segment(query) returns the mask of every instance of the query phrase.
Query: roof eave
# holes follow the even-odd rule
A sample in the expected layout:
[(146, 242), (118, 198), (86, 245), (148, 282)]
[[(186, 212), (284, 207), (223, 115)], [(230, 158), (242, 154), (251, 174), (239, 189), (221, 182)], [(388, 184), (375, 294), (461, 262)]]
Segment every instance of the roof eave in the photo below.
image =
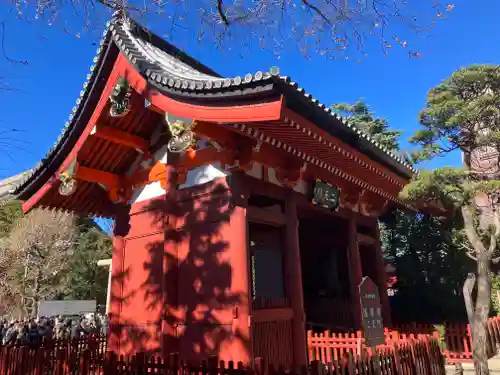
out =
[(280, 88), (287, 98), (297, 100), (303, 108), (297, 106), (293, 108), (295, 103), (291, 100), (286, 101), (291, 107), (299, 112), (298, 113), (306, 111), (309, 113), (302, 113), (304, 117), (309, 119), (319, 127), (333, 136), (354, 147), (374, 160), (387, 167), (401, 177), (409, 180), (415, 175), (416, 171), (400, 158), (396, 156), (388, 150), (384, 150), (380, 147), (374, 144), (374, 141), (368, 139), (369, 137), (344, 119), (332, 112), (330, 108), (325, 106), (301, 89), (295, 84), (282, 79), (279, 84)]
[(107, 82), (106, 78), (113, 67), (113, 64), (119, 52), (115, 45), (111, 40), (109, 33), (107, 32), (101, 43), (98, 55), (94, 60), (96, 63), (91, 67), (91, 71), (77, 102), (61, 136), (37, 167), (34, 168), (31, 175), (27, 177), (25, 181), (14, 189), (12, 193), (15, 199), (26, 200), (46, 183), (57, 171), (59, 167), (79, 139), (83, 130), (87, 124), (99, 98), (100, 94)]

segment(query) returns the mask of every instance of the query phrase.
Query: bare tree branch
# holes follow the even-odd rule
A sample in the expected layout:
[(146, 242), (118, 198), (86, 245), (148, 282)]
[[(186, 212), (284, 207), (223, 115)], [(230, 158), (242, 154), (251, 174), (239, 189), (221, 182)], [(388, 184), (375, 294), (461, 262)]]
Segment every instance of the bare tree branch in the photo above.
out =
[(5, 28), (5, 22), (3, 21), (1, 22), (0, 23), (2, 36), (1, 37), (1, 46), (3, 57), (8, 61), (13, 64), (19, 65), (28, 65), (28, 62), (25, 60), (17, 60), (12, 58), (6, 53), (5, 42), (5, 37), (6, 33)]
[(468, 205), (464, 205), (461, 209), (464, 222), (464, 229), (468, 239), (471, 244), (476, 252), (479, 250), (484, 248), (483, 244), (477, 233), (475, 228), (473, 216), (472, 207)]
[(16, 222), (8, 239), (0, 243), (0, 295), (4, 294), (13, 297), (19, 307), (25, 310), (25, 314), (33, 314), (35, 311), (27, 311), (28, 307), (40, 300), (54, 297), (66, 287), (66, 272), (75, 244), (77, 231), (74, 219), (71, 215), (47, 210), (37, 209)]
[(229, 24), (229, 22), (224, 12), (223, 7), (223, 0), (217, 0), (217, 9), (221, 20), (227, 27)]
[(317, 6), (310, 4), (308, 0), (302, 0), (302, 2), (308, 9), (313, 11), (318, 15), (326, 22), (331, 25), (332, 25), (332, 21), (327, 17), (326, 16)]
[[(238, 0), (199, 0), (192, 2), (185, 0), (146, 0), (133, 2), (122, 0), (70, 0), (62, 3), (56, 0), (36, 0), (32, 2), (23, 2), (19, 0), (11, 0), (15, 8), (24, 20), (45, 19), (52, 26), (58, 19), (63, 25), (64, 31), (79, 37), (81, 32), (74, 32), (67, 28), (66, 15), (71, 16), (73, 29), (79, 27), (76, 23), (81, 23), (81, 30), (91, 29), (98, 15), (102, 14), (109, 15), (109, 10), (129, 12), (135, 17), (161, 16), (159, 24), (164, 32), (179, 27), (194, 32), (199, 38), (211, 38), (210, 42), (215, 41), (217, 47), (224, 51), (227, 42), (237, 42), (238, 46), (252, 49), (254, 43), (261, 46), (261, 41), (265, 40), (266, 47), (279, 58), (280, 50), (292, 42), (296, 43), (300, 52), (307, 56), (312, 49), (327, 58), (347, 58), (347, 50), (352, 47), (352, 53), (364, 55), (365, 41), (369, 38), (379, 39), (384, 55), (391, 46), (386, 39), (390, 27), (396, 22), (404, 25), (405, 29), (395, 28), (401, 32), (408, 31), (419, 36), (437, 21), (434, 16), (437, 9), (442, 14), (451, 11), (452, 7), (441, 6), (439, 2), (434, 2), (434, 8), (429, 7), (429, 13), (416, 13), (405, 0), (382, 1), (378, 0), (359, 1), (305, 0), (296, 1), (286, 0), (257, 0), (249, 2)], [(391, 32), (396, 43), (404, 49), (409, 45), (407, 41)], [(409, 56), (416, 57), (421, 55), (415, 51), (410, 51)], [(175, 9), (183, 9), (177, 15)]]

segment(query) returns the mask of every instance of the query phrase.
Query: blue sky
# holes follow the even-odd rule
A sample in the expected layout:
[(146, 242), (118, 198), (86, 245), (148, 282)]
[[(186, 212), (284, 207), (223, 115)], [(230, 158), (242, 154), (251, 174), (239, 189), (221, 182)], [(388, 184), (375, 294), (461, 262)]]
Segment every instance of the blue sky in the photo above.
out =
[[(459, 0), (449, 18), (440, 22), (430, 34), (430, 38), (418, 42), (418, 49), (424, 57), (410, 60), (403, 49), (393, 48), (387, 57), (372, 45), (370, 54), (359, 63), (351, 61), (332, 61), (313, 55), (309, 61), (299, 54), (295, 46), (287, 46), (278, 60), (271, 52), (246, 53), (243, 58), (237, 57), (238, 45), (233, 45), (232, 52), (223, 54), (206, 42), (201, 47), (186, 34), (174, 34), (173, 42), (204, 63), (223, 75), (232, 76), (260, 70), (266, 71), (272, 66), (279, 66), (283, 75), (288, 75), (325, 104), (337, 102), (352, 102), (362, 96), (379, 116), (387, 117), (392, 128), (404, 130), (405, 139), (417, 129), (417, 113), (424, 105), (427, 91), (460, 67), (475, 63), (500, 64), (500, 51), (498, 47), (500, 2), (493, 0), (473, 1)], [(41, 23), (22, 23), (4, 5), (0, 5), (0, 21), (5, 21), (4, 49), (9, 58), (28, 61), (28, 65), (14, 64), (0, 56), (0, 74), (16, 91), (0, 94), (0, 145), (2, 141), (2, 127), (8, 128), (15, 127), (23, 130), (7, 150), (0, 151), (0, 177), (18, 173), (35, 165), (55, 142), (79, 94), (95, 54), (100, 32), (85, 33), (79, 38)], [(433, 167), (445, 164), (459, 164), (459, 155), (452, 156), (429, 163), (425, 167)], [(22, 146), (24, 150), (11, 148), (14, 144)]]

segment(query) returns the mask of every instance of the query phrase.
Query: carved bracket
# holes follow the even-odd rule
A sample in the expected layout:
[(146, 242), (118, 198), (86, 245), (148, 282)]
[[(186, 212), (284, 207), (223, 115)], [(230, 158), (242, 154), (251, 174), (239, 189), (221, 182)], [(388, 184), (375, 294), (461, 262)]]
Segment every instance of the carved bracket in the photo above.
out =
[(358, 189), (357, 189), (353, 187), (351, 188), (342, 188), (340, 192), (340, 205), (343, 207), (350, 209), (354, 211), (358, 211), (358, 205), (361, 193), (362, 192)]
[(111, 117), (124, 117), (130, 112), (131, 108), (131, 102), (130, 98), (132, 93), (132, 88), (127, 80), (120, 76), (109, 98), (111, 102), (110, 113)]
[(246, 171), (250, 170), (253, 166), (253, 150), (252, 145), (248, 144), (244, 144), (238, 146), (230, 151), (231, 155), (229, 159), (232, 159), (223, 167), (228, 171)]
[(294, 188), (297, 184), (300, 179), (301, 173), (300, 169), (279, 167), (275, 170), (276, 172), (276, 177), (279, 182), (284, 186), (288, 188)]
[(359, 212), (366, 216), (377, 217), (381, 215), (387, 207), (388, 201), (380, 196), (364, 190), (360, 196), (359, 203)]

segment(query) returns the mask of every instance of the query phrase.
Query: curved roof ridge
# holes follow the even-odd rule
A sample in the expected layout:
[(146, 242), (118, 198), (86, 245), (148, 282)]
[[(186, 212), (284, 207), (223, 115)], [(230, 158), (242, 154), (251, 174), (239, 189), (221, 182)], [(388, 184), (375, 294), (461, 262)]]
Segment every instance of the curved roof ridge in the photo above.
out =
[[(152, 32), (146, 29), (128, 16), (118, 19), (117, 26), (121, 27), (128, 40), (120, 39), (120, 32), (115, 31), (114, 35), (117, 40), (118, 44), (135, 65), (140, 65), (135, 55), (138, 54), (149, 63), (144, 73), (151, 79), (169, 90), (195, 91), (205, 91), (229, 89), (274, 78), (291, 86), (298, 92), (303, 94), (309, 101), (339, 121), (349, 130), (366, 141), (366, 143), (382, 152), (404, 168), (411, 174), (418, 173), (416, 169), (394, 152), (386, 148), (374, 139), (341, 116), (336, 114), (312, 95), (308, 93), (288, 76), (280, 76), (279, 68), (271, 67), (269, 72), (263, 72), (259, 71), (253, 74), (249, 73), (243, 77), (239, 76), (224, 78), (204, 66), (192, 58)], [(137, 34), (137, 30), (141, 30), (149, 39), (151, 43)], [(170, 52), (173, 48), (179, 57), (173, 56)], [(198, 64), (203, 67), (203, 71), (197, 69)], [(189, 63), (178, 57), (189, 59)], [(166, 49), (162, 48), (161, 43)]]
[(288, 77), (281, 76), (278, 68), (272, 66), (268, 72), (258, 71), (254, 73), (248, 73), (243, 76), (223, 77), (154, 33), (142, 26), (123, 12), (116, 12), (107, 24), (100, 44), (86, 80), (61, 134), (53, 146), (35, 168), (29, 171), (15, 188), (13, 194), (21, 194), (38, 184), (37, 177), (49, 168), (52, 159), (58, 156), (74, 132), (73, 130), (80, 120), (80, 116), (85, 106), (100, 67), (103, 63), (109, 46), (113, 43), (148, 82), (164, 93), (182, 97), (206, 100), (225, 98), (240, 98), (261, 93), (282, 93), (286, 88), (289, 94), (302, 99), (314, 110), (314, 114), (322, 114), (329, 115), (326, 129), (342, 128), (342, 131), (352, 134), (365, 150), (370, 149), (372, 154), (379, 155), (384, 164), (391, 165), (405, 175), (410, 176), (417, 171), (399, 156), (385, 148), (368, 135), (332, 111)]

